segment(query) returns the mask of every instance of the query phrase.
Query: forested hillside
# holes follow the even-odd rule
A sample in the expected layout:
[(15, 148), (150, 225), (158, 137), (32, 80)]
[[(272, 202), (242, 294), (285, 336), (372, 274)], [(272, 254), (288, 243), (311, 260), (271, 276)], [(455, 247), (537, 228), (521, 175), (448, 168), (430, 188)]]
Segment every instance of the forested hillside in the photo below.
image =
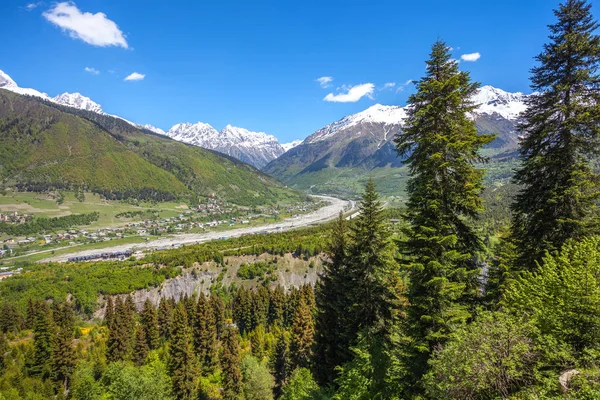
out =
[(36, 191), (79, 188), (99, 193), (110, 199), (133, 198), (155, 200), (216, 196), (222, 199), (244, 205), (268, 204), (281, 200), (298, 200), (299, 195), (249, 165), (211, 151), (188, 145), (137, 128), (118, 118), (63, 106), (31, 97), (26, 97), (0, 89), (0, 136), (2, 143), (0, 150), (0, 178), (3, 186)]

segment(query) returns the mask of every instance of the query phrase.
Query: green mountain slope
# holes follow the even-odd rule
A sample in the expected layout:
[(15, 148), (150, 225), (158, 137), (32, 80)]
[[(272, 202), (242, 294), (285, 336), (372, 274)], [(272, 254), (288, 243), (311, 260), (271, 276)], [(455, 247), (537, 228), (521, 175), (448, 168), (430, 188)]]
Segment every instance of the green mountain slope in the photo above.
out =
[(135, 127), (120, 119), (57, 105), (34, 98), (22, 96), (0, 89), (0, 184), (5, 187), (15, 187), (27, 190), (63, 189), (80, 187), (103, 194), (110, 198), (123, 198), (132, 197), (158, 200), (212, 196), (243, 205), (254, 205), (271, 203), (281, 200), (297, 200), (300, 195), (252, 167), (243, 163), (208, 150), (186, 145)]

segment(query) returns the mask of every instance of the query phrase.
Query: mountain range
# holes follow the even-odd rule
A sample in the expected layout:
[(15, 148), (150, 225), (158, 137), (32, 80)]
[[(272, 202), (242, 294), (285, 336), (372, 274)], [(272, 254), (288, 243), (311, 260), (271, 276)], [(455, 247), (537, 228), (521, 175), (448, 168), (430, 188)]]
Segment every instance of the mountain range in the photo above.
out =
[[(402, 188), (405, 177), (402, 160), (397, 157), (393, 140), (394, 136), (401, 133), (402, 125), (407, 115), (405, 107), (376, 104), (358, 113), (347, 116), (318, 130), (303, 140), (280, 144), (276, 137), (262, 132), (253, 132), (246, 129), (229, 125), (219, 131), (205, 122), (174, 124), (168, 131), (149, 125), (139, 125), (116, 116), (131, 125), (184, 143), (216, 151), (255, 166), (291, 186), (301, 190), (342, 195), (355, 193), (366, 176), (386, 176), (392, 173), (399, 181)], [(512, 93), (490, 86), (482, 86), (472, 100), (478, 107), (471, 115), (480, 133), (495, 133), (498, 138), (487, 147), (486, 154), (499, 159), (511, 159), (499, 155), (511, 153), (518, 144), (517, 124), (518, 116), (525, 108), (526, 95), (522, 93)], [(17, 93), (39, 97), (50, 102), (106, 116), (99, 104), (78, 93), (66, 93), (53, 97), (33, 89), (21, 88), (7, 75), (0, 70), (0, 87)], [(506, 176), (503, 166), (498, 176)]]
[[(195, 124), (187, 123), (176, 124), (167, 131), (161, 129), (148, 124), (144, 125), (135, 124), (120, 117), (116, 116), (137, 127), (143, 128), (159, 134), (167, 136), (179, 141), (219, 152), (231, 156), (256, 167), (261, 168), (301, 142), (297, 141), (281, 145), (274, 136), (261, 132), (255, 132), (242, 128), (228, 125), (220, 131), (205, 123), (199, 122)], [(104, 114), (101, 106), (89, 98), (78, 93), (64, 93), (55, 97), (51, 97), (45, 93), (29, 88), (22, 88), (8, 75), (0, 70), (0, 87), (21, 94), (33, 96), (62, 105), (92, 112)]]
[[(269, 174), (298, 189), (346, 196), (358, 193), (369, 176), (374, 177), (384, 193), (399, 196), (403, 191), (408, 172), (396, 152), (393, 138), (402, 131), (402, 125), (407, 116), (407, 107), (376, 104), (361, 112), (347, 116), (316, 131), (299, 144), (268, 164), (263, 170)], [(518, 144), (517, 124), (519, 113), (525, 109), (526, 94), (518, 93), (510, 93), (491, 86), (482, 86), (472, 100), (478, 107), (471, 115), (480, 133), (496, 133), (496, 138), (485, 151), (487, 155), (492, 157), (492, 161), (505, 164), (494, 164), (492, 170), (494, 179), (506, 178), (507, 166), (514, 157), (504, 157), (500, 155), (512, 153)]]

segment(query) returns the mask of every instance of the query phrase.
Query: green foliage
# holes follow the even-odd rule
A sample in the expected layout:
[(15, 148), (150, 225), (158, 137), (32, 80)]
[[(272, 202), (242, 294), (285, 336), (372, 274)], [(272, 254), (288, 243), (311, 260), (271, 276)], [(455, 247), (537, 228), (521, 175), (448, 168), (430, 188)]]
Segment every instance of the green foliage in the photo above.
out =
[(109, 365), (107, 370), (103, 377), (103, 384), (112, 398), (116, 400), (168, 400), (178, 398), (171, 395), (170, 381), (165, 364), (155, 357), (150, 363), (138, 368), (132, 365), (126, 363), (120, 362), (113, 363)]
[(99, 216), (99, 212), (92, 212), (92, 213), (73, 215), (69, 215), (60, 217), (48, 218), (39, 217), (27, 222), (20, 224), (11, 224), (3, 222), (0, 222), (0, 233), (5, 233), (9, 235), (21, 236), (38, 233), (51, 232), (67, 229), (75, 226), (88, 225), (98, 220)]
[(55, 263), (34, 265), (29, 267), (20, 274), (2, 282), (0, 286), (0, 298), (17, 305), (24, 310), (26, 306), (27, 299), (43, 300), (52, 299), (63, 302), (70, 293), (74, 298), (73, 302), (76, 310), (89, 315), (97, 309), (97, 299), (99, 295), (112, 295), (132, 292), (134, 290), (155, 287), (166, 279), (171, 278), (179, 274), (179, 270), (172, 268), (135, 267), (135, 262), (92, 262), (90, 263)]
[(525, 272), (521, 277), (517, 278), (507, 290), (504, 307), (517, 315), (526, 315), (535, 323), (542, 335), (549, 335), (559, 343), (568, 344), (571, 355), (575, 358), (581, 357), (586, 350), (599, 350), (600, 334), (600, 237), (592, 237), (577, 241), (568, 241), (558, 254), (546, 255), (535, 272)]
[(539, 356), (532, 338), (535, 328), (531, 323), (501, 312), (484, 312), (470, 325), (457, 329), (443, 348), (433, 354), (430, 364), (431, 369), (424, 378), (424, 386), (430, 398), (441, 399), (491, 399), (499, 395), (506, 398), (524, 386), (535, 381), (535, 372)]
[(309, 370), (305, 368), (298, 368), (292, 373), (288, 384), (284, 387), (282, 397), (279, 399), (284, 400), (327, 400), (329, 398), (319, 387), (313, 378)]
[(593, 172), (590, 163), (590, 158), (598, 155), (600, 151), (600, 94), (598, 90), (600, 59), (600, 36), (596, 34), (598, 24), (591, 14), (591, 4), (583, 0), (568, 0), (555, 11), (557, 22), (549, 26), (550, 32), (550, 43), (545, 44), (543, 52), (536, 57), (538, 65), (532, 69), (531, 87), (537, 94), (527, 99), (527, 109), (522, 115), (523, 121), (520, 127), (523, 137), (520, 144), (521, 165), (515, 175), (514, 181), (521, 187), (513, 205), (514, 218), (512, 232), (518, 247), (520, 268), (533, 269), (545, 252), (557, 250), (570, 238), (578, 239), (598, 231), (598, 216), (596, 203), (600, 193), (598, 186), (598, 175)]
[(274, 379), (267, 367), (264, 363), (260, 362), (253, 356), (247, 356), (242, 360), (241, 367), (243, 382), (243, 392), (245, 400), (273, 400), (273, 395)]
[(226, 400), (232, 400), (237, 399), (242, 392), (243, 387), (242, 374), (240, 367), (240, 351), (239, 336), (237, 330), (232, 326), (227, 326), (223, 332), (222, 341), (221, 365), (223, 381), (223, 398)]
[(237, 272), (237, 276), (243, 279), (247, 280), (251, 280), (255, 278), (263, 278), (267, 274), (271, 274), (274, 270), (274, 265), (263, 262), (257, 262), (250, 264), (242, 264), (239, 268)]

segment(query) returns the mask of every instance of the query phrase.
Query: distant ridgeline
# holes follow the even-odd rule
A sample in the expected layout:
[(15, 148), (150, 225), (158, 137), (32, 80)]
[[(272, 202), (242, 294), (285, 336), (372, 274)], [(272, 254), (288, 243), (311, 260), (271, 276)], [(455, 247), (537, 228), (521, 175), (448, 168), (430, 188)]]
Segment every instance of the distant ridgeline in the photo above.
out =
[(119, 118), (59, 105), (34, 97), (24, 96), (0, 89), (0, 186), (26, 191), (71, 190), (88, 190), (115, 200), (133, 198), (142, 200), (165, 201), (177, 199), (193, 201), (199, 197), (217, 197), (223, 200), (242, 205), (257, 205), (274, 203), (280, 200), (299, 201), (302, 195), (252, 167), (233, 158), (208, 150), (178, 142), (144, 129), (140, 129)]
[(90, 213), (49, 218), (38, 217), (24, 223), (18, 224), (0, 222), (0, 233), (4, 233), (11, 235), (20, 236), (43, 232), (48, 232), (67, 229), (74, 226), (88, 225), (98, 220), (99, 216), (99, 212)]

